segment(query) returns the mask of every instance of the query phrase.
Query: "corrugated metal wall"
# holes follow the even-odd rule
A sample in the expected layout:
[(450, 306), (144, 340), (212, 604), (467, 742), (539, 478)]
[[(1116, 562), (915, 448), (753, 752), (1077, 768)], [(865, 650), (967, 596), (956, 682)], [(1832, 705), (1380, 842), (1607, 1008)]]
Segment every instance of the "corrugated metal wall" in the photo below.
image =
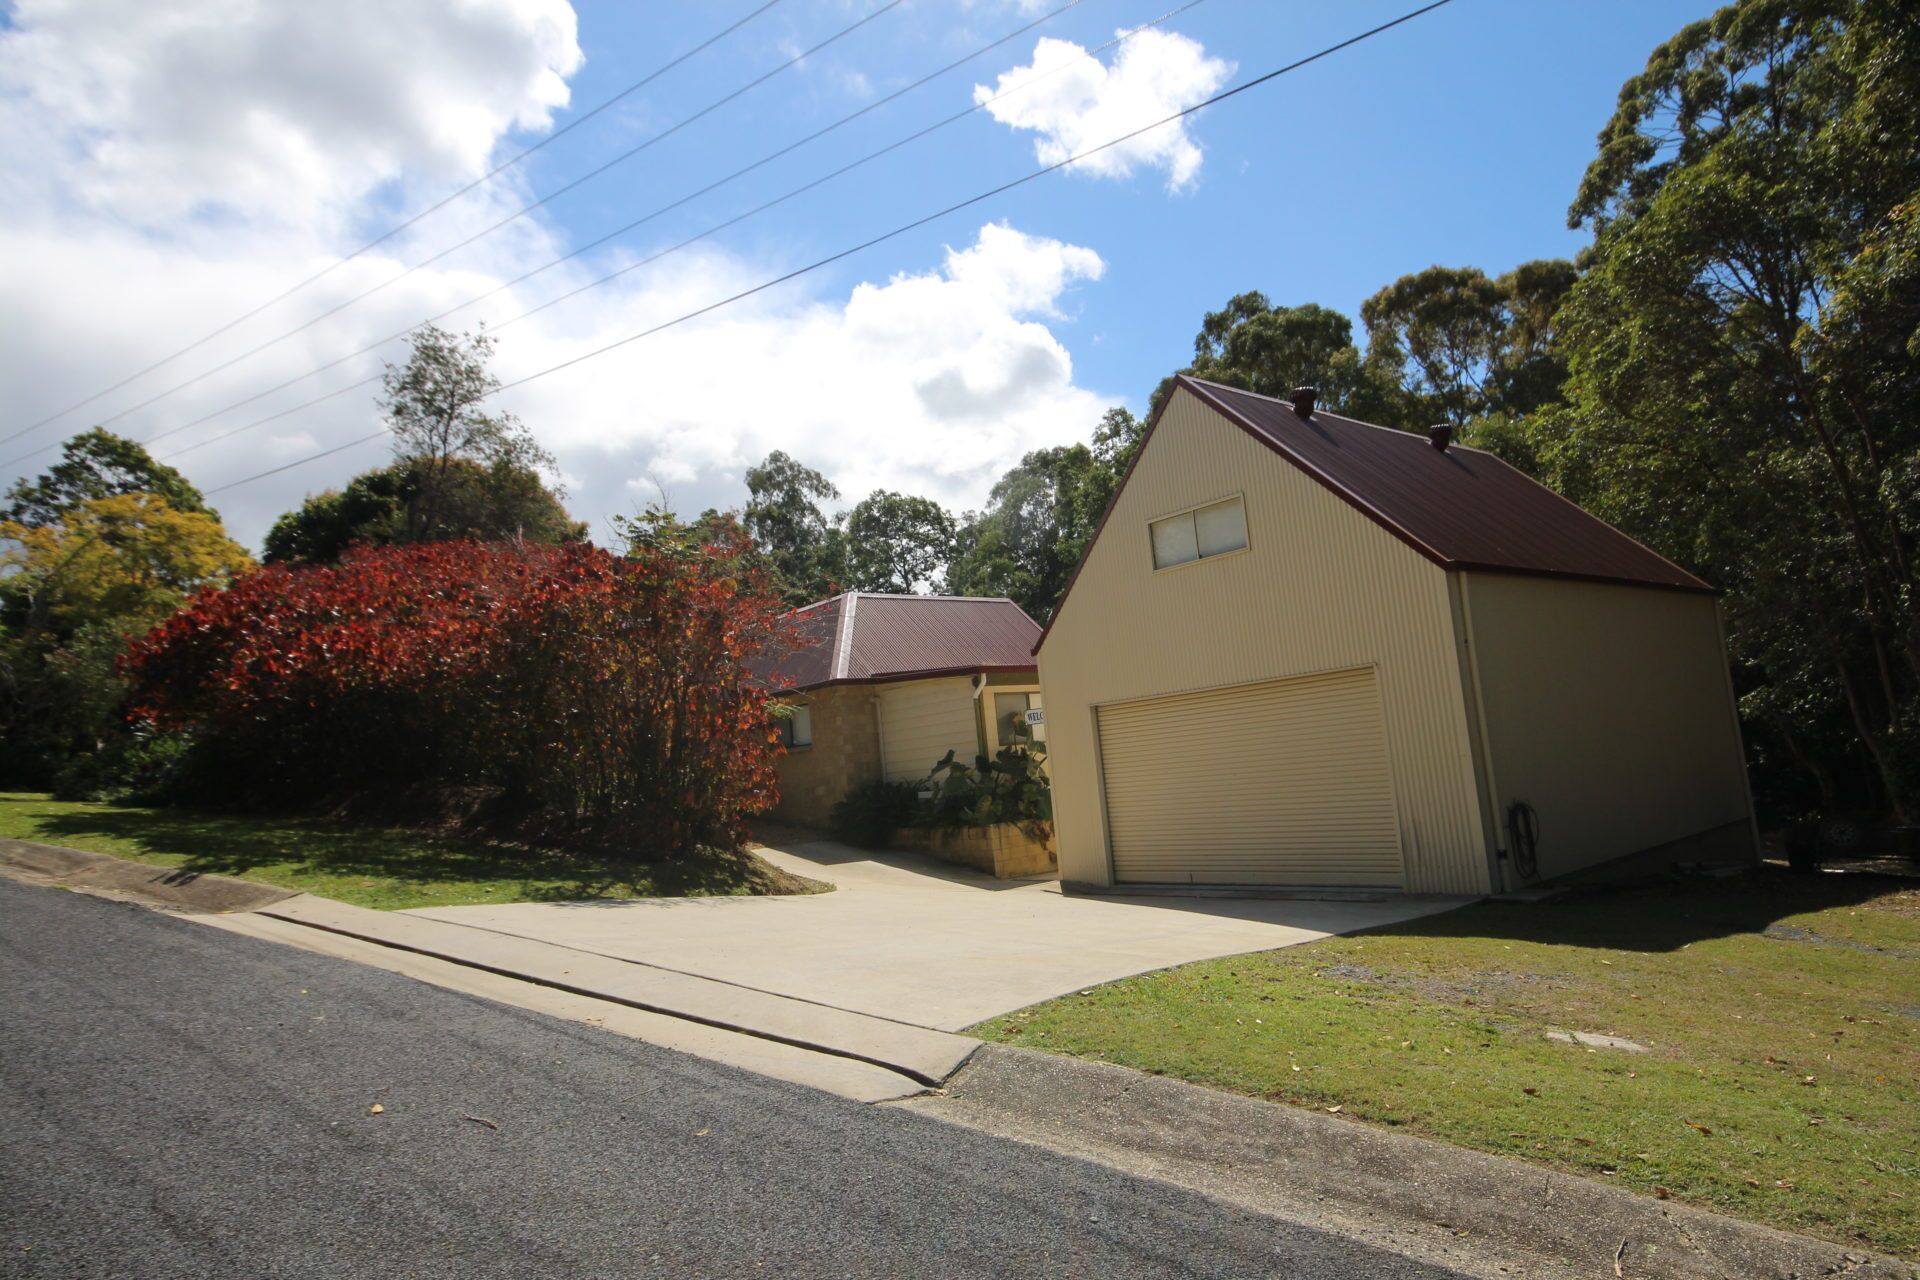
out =
[[(1096, 742), (1096, 706), (1146, 697), (1354, 667), (1377, 670), (1408, 889), (1423, 892), (1484, 892), (1491, 886), (1469, 746), (1467, 715), (1445, 572), (1183, 390), (1177, 390), (1039, 655), (1047, 711), (1061, 873), (1064, 880), (1111, 884)], [(1157, 572), (1152, 567), (1147, 523), (1163, 515), (1236, 494), (1245, 495), (1250, 549)]]
[(1501, 813), (1515, 800), (1526, 800), (1539, 814), (1539, 875), (1549, 877), (1749, 819), (1749, 794), (1715, 599), (1702, 594), (1562, 580), (1468, 573), (1463, 584), (1487, 724), (1488, 754)]
[(924, 778), (950, 748), (955, 752), (956, 759), (971, 766), (978, 752), (979, 733), (970, 681), (965, 676), (885, 685), (881, 686), (879, 710), (885, 773), (887, 780), (913, 782)]

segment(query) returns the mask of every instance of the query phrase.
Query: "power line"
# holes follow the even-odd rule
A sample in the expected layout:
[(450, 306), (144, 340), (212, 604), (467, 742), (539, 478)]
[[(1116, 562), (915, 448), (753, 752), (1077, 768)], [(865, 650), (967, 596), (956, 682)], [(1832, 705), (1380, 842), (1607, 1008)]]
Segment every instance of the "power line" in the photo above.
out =
[[(899, 139), (815, 179), (638, 260), (516, 314), (496, 326), (496, 331), (516, 324), (551, 307), (657, 261), (831, 181), (1036, 84), (1197, 6), (1205, 0), (1191, 0), (1086, 52), (1079, 58), (1053, 67)], [(730, 175), (464, 302), (427, 318), (422, 324), (434, 324), (508, 290), (545, 271), (581, 255), (726, 182), (858, 116), (857, 112)], [(252, 403), (374, 351), (419, 329), (414, 324), (255, 394), (146, 438), (142, 443), (150, 445)], [(163, 456), (166, 461), (276, 420), (304, 406), (295, 407), (203, 439)], [(1030, 30), (1034, 22), (915, 82), (911, 89)], [(380, 381), (377, 374), (305, 403), (316, 403)], [(1043, 21), (1082, 1), (1072, 0), (1038, 21)], [(31, 453), (0, 465), (0, 469), (31, 457)]]
[[(496, 387), (484, 399), (543, 378), (697, 318), (813, 272), (964, 209), (983, 202), (1265, 84), (1450, 4), (1452, 0), (1436, 0), (1217, 94), (1153, 122), (868, 239), (850, 247), (702, 307)], [(209, 490), (208, 494), (227, 491), (390, 435), (384, 427), (380, 431)]]
[(759, 7), (696, 46), (692, 47), (502, 162), (464, 186), (414, 214), (376, 238), (204, 336), (111, 385), (0, 440), (1, 445), (63, 417), (135, 381), (224, 334), (298, 292), (484, 184), (733, 33), (784, 0), (766, 0)]
[(297, 335), (510, 224), (610, 170), (742, 96), (906, 2), (902, 0), (886, 0), (879, 7), (825, 39), (629, 149), (472, 234), (268, 340), (246, 350), (167, 389), (98, 420), (102, 426), (165, 399)]

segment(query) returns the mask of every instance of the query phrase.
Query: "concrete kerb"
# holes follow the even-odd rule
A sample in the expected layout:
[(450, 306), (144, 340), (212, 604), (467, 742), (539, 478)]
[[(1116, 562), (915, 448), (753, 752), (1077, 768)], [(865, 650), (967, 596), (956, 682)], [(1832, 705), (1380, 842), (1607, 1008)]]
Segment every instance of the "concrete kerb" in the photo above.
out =
[(183, 911), (217, 914), (254, 911), (295, 896), (292, 890), (221, 876), (161, 867), (105, 855), (24, 841), (0, 839), (0, 863), (36, 877), (72, 888), (111, 895), (132, 897)]
[(1500, 1262), (1534, 1275), (1670, 1277), (1676, 1280), (1788, 1280), (1830, 1275), (1915, 1280), (1920, 1271), (1910, 1264), (1514, 1161), (1297, 1107), (1269, 1103), (1115, 1066), (1006, 1046), (985, 1045), (939, 1094), (892, 1104), (927, 1115), (1186, 1186), (1251, 1209), (1329, 1227), (1395, 1248), (1424, 1248), (1438, 1260)]
[(636, 962), (419, 916), (359, 908), (308, 894), (261, 908), (262, 915), (649, 1012), (663, 1014), (888, 1069), (931, 1087), (943, 1083), (980, 1046), (978, 1040)]
[(307, 894), (216, 876), (189, 874), (94, 853), (10, 840), (0, 842), (0, 864), (41, 882), (198, 913), (221, 914), (244, 912), (581, 996), (881, 1068), (928, 1087), (938, 1086), (963, 1064), (981, 1043), (971, 1038), (620, 959), (412, 915), (368, 909)]

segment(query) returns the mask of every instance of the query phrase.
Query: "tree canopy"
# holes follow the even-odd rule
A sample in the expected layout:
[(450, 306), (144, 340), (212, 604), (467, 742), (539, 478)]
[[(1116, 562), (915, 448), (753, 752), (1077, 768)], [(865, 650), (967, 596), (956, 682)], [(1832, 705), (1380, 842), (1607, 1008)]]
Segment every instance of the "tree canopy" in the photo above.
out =
[[(355, 542), (375, 546), (465, 538), (487, 541), (518, 540), (549, 546), (585, 540), (586, 526), (569, 515), (560, 498), (535, 471), (504, 460), (486, 464), (458, 457), (438, 464), (422, 459), (408, 459), (355, 478), (344, 489), (317, 494), (278, 518), (263, 539), (264, 562), (333, 563)], [(433, 477), (431, 515), (427, 513), (429, 478)]]
[(1882, 803), (1912, 818), (1920, 801), (1920, 584), (1914, 542), (1920, 526), (1920, 420), (1913, 414), (1920, 290), (1914, 210), (1920, 190), (1920, 27), (1907, 4), (1741, 0), (1678, 32), (1624, 88), (1569, 215), (1595, 233), (1587, 269), (1557, 316), (1559, 347), (1570, 371), (1565, 412), (1549, 416), (1536, 441), (1551, 481), (1576, 498), (1726, 588), (1730, 638), (1742, 666), (1743, 710), (1763, 759), (1793, 764), (1815, 789), (1796, 802)]
[(757, 466), (748, 469), (745, 478), (749, 496), (740, 521), (774, 572), (784, 597), (794, 604), (807, 603), (838, 591), (846, 577), (844, 535), (819, 504), (839, 500), (840, 492), (823, 474), (800, 463), (785, 452), (776, 450)]
[(60, 460), (36, 479), (17, 482), (6, 494), (7, 505), (0, 519), (34, 527), (57, 523), (66, 513), (91, 500), (133, 493), (151, 493), (176, 511), (212, 514), (199, 491), (178, 470), (155, 461), (142, 444), (97, 427), (69, 439), (63, 446)]
[(956, 532), (954, 520), (940, 504), (927, 498), (878, 489), (850, 509), (845, 526), (847, 586), (853, 590), (907, 594), (925, 587), (937, 591), (943, 583)]
[(428, 324), (412, 334), (412, 352), (405, 366), (386, 365), (380, 406), (394, 438), (394, 457), (405, 468), (411, 491), (404, 513), (404, 535), (394, 541), (433, 541), (447, 520), (446, 509), (455, 499), (454, 490), (467, 482), (460, 464), (475, 464), (493, 470), (505, 481), (552, 467), (554, 461), (519, 420), (507, 412), (485, 412), (482, 407), (501, 387), (489, 366), (496, 342), (483, 331), (455, 336)]
[(198, 588), (225, 582), (252, 566), (251, 557), (225, 534), (216, 518), (201, 511), (178, 511), (154, 493), (125, 493), (85, 500), (64, 511), (56, 523), (31, 526), (15, 521), (0, 523), (0, 570), (13, 570), (4, 579), (12, 617), (21, 627), (70, 634), (92, 625), (108, 625), (126, 632), (143, 632), (178, 607)]

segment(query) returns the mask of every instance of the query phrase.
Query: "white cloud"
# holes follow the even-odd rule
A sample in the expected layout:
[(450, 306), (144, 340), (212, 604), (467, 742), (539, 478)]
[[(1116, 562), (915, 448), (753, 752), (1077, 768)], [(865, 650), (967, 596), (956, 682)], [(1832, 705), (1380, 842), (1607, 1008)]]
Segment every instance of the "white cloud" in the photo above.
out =
[[(1043, 37), (1037, 41), (1031, 64), (1002, 73), (994, 86), (975, 86), (974, 95), (995, 119), (1011, 127), (1038, 132), (1034, 151), (1042, 164), (1054, 164), (1204, 100), (1224, 85), (1235, 69), (1232, 62), (1208, 56), (1200, 43), (1176, 33), (1148, 30), (1127, 39), (1110, 67), (1086, 56), (1087, 50), (1072, 42)], [(1197, 178), (1203, 154), (1182, 119), (1091, 156), (1072, 166), (1077, 171), (1112, 178), (1129, 177), (1137, 168), (1164, 169), (1169, 190), (1185, 189)], [(1029, 80), (1033, 85), (989, 103), (989, 99)]]
[[(454, 0), (408, 5), (404, 20), (360, 2), (323, 7), (333, 27), (307, 55), (290, 46), (288, 6), (220, 0), (166, 6), (168, 21), (106, 0), (87, 6), (26, 0), (0, 42), (0, 123), (0, 164), (31, 179), (0, 198), (16, 216), (0, 217), (0, 313), (9, 316), (9, 342), (0, 345), (0, 435), (114, 381), (350, 250), (382, 183), (440, 173), (431, 191), (478, 170), (512, 124), (536, 120), (565, 93), (560, 78), (578, 62), (570, 10), (553, 0)], [(1108, 401), (1076, 383), (1061, 337), (1075, 288), (1100, 279), (1105, 265), (1095, 251), (990, 223), (938, 259), (831, 291), (798, 281), (512, 391), (501, 397), (554, 451), (576, 515), (597, 521), (638, 508), (662, 485), (683, 512), (739, 503), (743, 469), (778, 447), (825, 471), (852, 500), (879, 486), (927, 494), (957, 508), (979, 504), (994, 480), (1028, 449), (1084, 439)], [(357, 306), (110, 427), (143, 440), (402, 330), (556, 254), (559, 232), (535, 218), (451, 260), (415, 273)], [(496, 371), (508, 381), (732, 294), (793, 266), (710, 247), (674, 255), (500, 332)], [(0, 447), (0, 460), (49, 445), (7, 471), (38, 472), (62, 437), (332, 307), (523, 200), (513, 185), (496, 183), (407, 236), (350, 262), (276, 310), (33, 436)], [(368, 387), (172, 460), (206, 489), (369, 434), (378, 422)], [(378, 441), (213, 497), (234, 532), (254, 544), (279, 511), (384, 461)], [(109, 54), (72, 43), (119, 20), (147, 32), (167, 70), (139, 65), (120, 99), (73, 132), (48, 123), (45, 98), (64, 65), (76, 78), (112, 76), (112, 59), (141, 63), (138, 42), (102, 35)], [(244, 119), (360, 112), (353, 127), (316, 126), (292, 162), (272, 145), (216, 146), (236, 133), (190, 109), (140, 106), (165, 95), (168, 76), (207, 79), (180, 91)], [(405, 350), (400, 343), (155, 444), (160, 456), (371, 375)], [(351, 61), (357, 50), (395, 79), (388, 105), (451, 93), (436, 123), (368, 104), (326, 103), (324, 79), (303, 57)], [(442, 323), (455, 329), (505, 321), (623, 261), (598, 255), (559, 268)], [(168, 22), (204, 32), (218, 26), (225, 59), (213, 70), (179, 50)], [(389, 57), (396, 20), (454, 52)], [(488, 81), (449, 85), (463, 59), (493, 70)], [(299, 201), (334, 202), (327, 216), (303, 216)]]
[(0, 44), (0, 84), (6, 88), (4, 123), (9, 133), (31, 132), (44, 144), (39, 160), (54, 163), (65, 196), (143, 224), (207, 210), (305, 223), (317, 209), (331, 214), (381, 183), (407, 176), (443, 182), (479, 173), (501, 134), (510, 127), (542, 128), (569, 97), (565, 80), (581, 63), (573, 10), (566, 0), (460, 0), (456, 3), (391, 3), (387, 0), (330, 0), (323, 4), (255, 0), (155, 3), (151, 0), (18, 0)]

